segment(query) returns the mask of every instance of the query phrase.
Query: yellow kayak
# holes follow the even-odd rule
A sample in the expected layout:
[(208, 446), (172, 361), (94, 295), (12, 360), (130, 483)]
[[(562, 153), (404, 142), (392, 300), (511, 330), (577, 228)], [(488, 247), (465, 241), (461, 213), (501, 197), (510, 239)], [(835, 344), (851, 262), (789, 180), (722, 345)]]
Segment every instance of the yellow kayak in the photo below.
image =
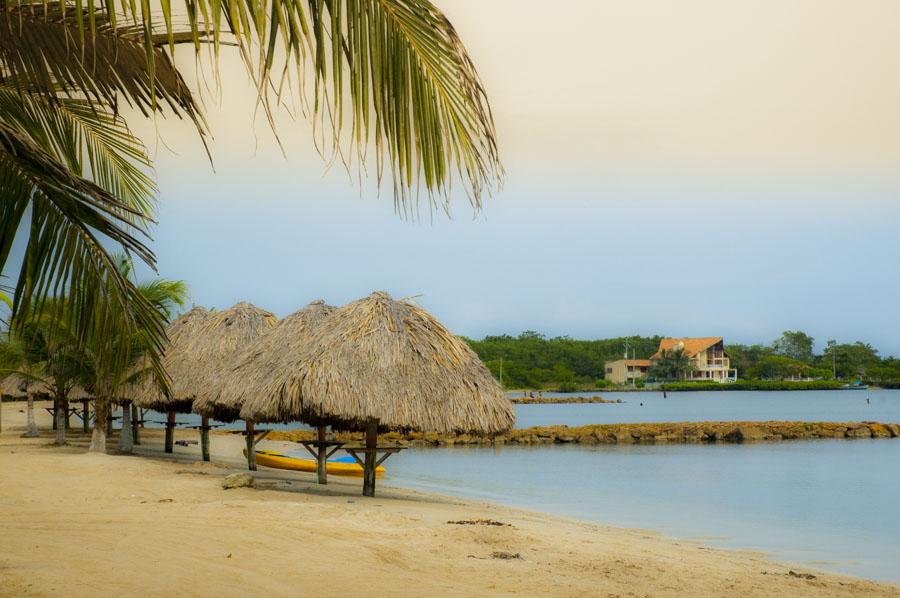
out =
[[(255, 450), (257, 464), (273, 468), (314, 473), (317, 471), (317, 461), (311, 458), (302, 458), (273, 451), (265, 450)], [(363, 477), (363, 468), (350, 455), (327, 460), (326, 465), (327, 474), (339, 476)], [(385, 468), (379, 465), (376, 469), (376, 477), (382, 476), (385, 472)]]

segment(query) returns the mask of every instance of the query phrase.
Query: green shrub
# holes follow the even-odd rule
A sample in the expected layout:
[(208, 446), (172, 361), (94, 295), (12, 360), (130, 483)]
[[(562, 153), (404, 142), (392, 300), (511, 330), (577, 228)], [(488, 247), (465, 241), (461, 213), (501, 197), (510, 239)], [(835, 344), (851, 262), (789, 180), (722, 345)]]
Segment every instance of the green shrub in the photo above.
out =
[(844, 382), (827, 380), (805, 381), (779, 381), (757, 380), (739, 380), (733, 383), (722, 383), (702, 381), (666, 383), (662, 385), (662, 389), (675, 392), (682, 391), (716, 391), (739, 390), (772, 391), (789, 390), (833, 390), (843, 388)]

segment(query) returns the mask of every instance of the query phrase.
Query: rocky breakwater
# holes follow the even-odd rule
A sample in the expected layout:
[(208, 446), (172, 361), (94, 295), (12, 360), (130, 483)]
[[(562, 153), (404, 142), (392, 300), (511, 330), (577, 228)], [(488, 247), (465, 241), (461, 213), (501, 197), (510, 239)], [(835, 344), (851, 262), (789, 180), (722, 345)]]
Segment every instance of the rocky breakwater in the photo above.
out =
[[(846, 423), (770, 421), (766, 422), (696, 422), (674, 423), (604, 424), (575, 427), (561, 426), (534, 427), (514, 430), (491, 438), (463, 434), (451, 435), (391, 432), (378, 437), (381, 442), (413, 446), (447, 447), (456, 446), (543, 445), (580, 444), (587, 445), (610, 444), (672, 444), (733, 443), (794, 440), (900, 438), (900, 425), (871, 422), (852, 422)], [(295, 441), (312, 439), (315, 433), (307, 431), (272, 431), (268, 439)], [(362, 438), (358, 434), (340, 433), (335, 438), (345, 441), (358, 441)]]
[(508, 400), (515, 404), (620, 404), (624, 402), (620, 399), (605, 399), (600, 396), (596, 396), (586, 397), (579, 396), (575, 397), (538, 397), (534, 398), (526, 397), (512, 397)]

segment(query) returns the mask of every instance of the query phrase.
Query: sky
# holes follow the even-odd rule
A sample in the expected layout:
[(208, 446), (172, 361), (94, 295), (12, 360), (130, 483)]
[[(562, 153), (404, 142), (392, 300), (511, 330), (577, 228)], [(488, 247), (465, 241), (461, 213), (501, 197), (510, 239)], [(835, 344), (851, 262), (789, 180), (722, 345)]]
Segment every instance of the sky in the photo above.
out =
[(241, 67), (225, 59), (223, 98), (206, 106), (213, 133), (211, 167), (189, 126), (170, 120), (136, 124), (155, 158), (160, 189), (158, 223), (153, 236), (161, 276), (187, 280), (194, 304), (223, 308), (245, 299), (283, 316), (318, 298), (340, 305), (379, 289), (417, 300), (457, 333), (475, 337), (528, 330), (583, 339), (636, 334), (725, 337), (726, 342), (769, 343), (785, 329), (804, 329), (822, 346), (827, 339), (869, 341), (885, 354), (899, 354), (900, 239), (900, 4), (893, 0), (759, 0), (739, 3), (716, 0), (577, 0), (557, 5), (531, 0), (437, 0), (458, 30), (484, 80), (496, 120), (506, 180), (476, 215), (463, 197), (453, 197), (451, 219), (439, 212), (416, 221), (402, 220), (394, 211), (391, 188), (358, 181), (339, 166), (328, 167), (314, 150), (306, 123), (278, 120), (286, 156), (281, 154), (265, 124), (253, 118), (253, 92), (236, 73)]

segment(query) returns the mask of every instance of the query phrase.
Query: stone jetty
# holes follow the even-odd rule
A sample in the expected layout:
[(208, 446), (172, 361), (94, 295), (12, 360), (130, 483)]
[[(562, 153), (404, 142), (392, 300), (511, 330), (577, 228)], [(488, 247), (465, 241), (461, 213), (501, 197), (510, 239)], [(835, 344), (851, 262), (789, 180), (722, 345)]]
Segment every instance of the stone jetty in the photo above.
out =
[(537, 397), (533, 398), (527, 397), (512, 397), (508, 400), (515, 404), (620, 404), (624, 402), (620, 399), (605, 399), (600, 396), (592, 396), (588, 397), (582, 396), (568, 396), (566, 397)]
[[(492, 437), (482, 437), (464, 434), (452, 435), (392, 432), (384, 435), (385, 442), (411, 446), (429, 446), (438, 447), (461, 446), (538, 445), (580, 444), (585, 445), (614, 444), (690, 444), (832, 439), (900, 438), (900, 425), (894, 423), (850, 422), (845, 423), (768, 421), (764, 422), (700, 422), (666, 423), (606, 424), (575, 427), (553, 426), (518, 429)], [(313, 439), (314, 431), (271, 431), (267, 438), (274, 440), (300, 441)], [(337, 439), (346, 441), (357, 439), (357, 435), (339, 432)]]

